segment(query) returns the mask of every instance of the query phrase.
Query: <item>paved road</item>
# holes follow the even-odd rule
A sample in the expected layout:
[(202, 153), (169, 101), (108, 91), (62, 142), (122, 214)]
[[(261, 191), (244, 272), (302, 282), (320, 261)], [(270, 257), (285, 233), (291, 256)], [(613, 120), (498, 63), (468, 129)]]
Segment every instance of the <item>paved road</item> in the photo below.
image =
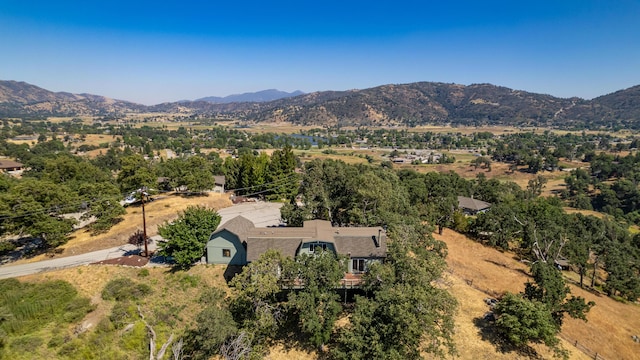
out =
[[(80, 266), (104, 260), (120, 257), (138, 250), (136, 246), (127, 244), (122, 246), (78, 255), (17, 265), (8, 265), (0, 266), (0, 279), (11, 278), (54, 270)], [(243, 203), (219, 210), (218, 213), (222, 216), (221, 225), (235, 217), (241, 215), (254, 222), (257, 227), (264, 227), (279, 224), (281, 203), (275, 203), (258, 202), (254, 203)], [(163, 239), (159, 236), (153, 236), (149, 245), (149, 251), (155, 251), (157, 241)]]
[(59, 269), (79, 266), (103, 260), (110, 259), (122, 256), (129, 252), (137, 250), (136, 246), (127, 244), (120, 247), (96, 251), (79, 255), (47, 260), (24, 264), (4, 266), (0, 267), (0, 279), (17, 277), (27, 275)]

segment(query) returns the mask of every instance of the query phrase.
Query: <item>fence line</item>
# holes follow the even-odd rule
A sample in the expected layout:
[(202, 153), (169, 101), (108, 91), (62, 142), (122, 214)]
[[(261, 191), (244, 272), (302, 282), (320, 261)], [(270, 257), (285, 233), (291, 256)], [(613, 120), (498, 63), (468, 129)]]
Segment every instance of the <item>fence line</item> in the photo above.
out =
[(588, 348), (584, 345), (576, 340), (571, 339), (565, 335), (561, 333), (560, 332), (560, 337), (562, 338), (579, 350), (591, 358), (595, 360), (605, 360), (605, 358), (601, 355), (594, 351)]

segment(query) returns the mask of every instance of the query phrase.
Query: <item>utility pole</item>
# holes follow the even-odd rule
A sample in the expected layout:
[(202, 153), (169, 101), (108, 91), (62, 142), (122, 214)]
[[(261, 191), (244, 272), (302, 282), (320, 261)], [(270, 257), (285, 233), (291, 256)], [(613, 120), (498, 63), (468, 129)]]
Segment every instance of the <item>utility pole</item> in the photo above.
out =
[(145, 251), (144, 254), (145, 257), (149, 257), (148, 249), (148, 245), (146, 227), (146, 222), (145, 207), (145, 203), (144, 199), (145, 195), (144, 189), (141, 193), (142, 214), (143, 216), (143, 234)]

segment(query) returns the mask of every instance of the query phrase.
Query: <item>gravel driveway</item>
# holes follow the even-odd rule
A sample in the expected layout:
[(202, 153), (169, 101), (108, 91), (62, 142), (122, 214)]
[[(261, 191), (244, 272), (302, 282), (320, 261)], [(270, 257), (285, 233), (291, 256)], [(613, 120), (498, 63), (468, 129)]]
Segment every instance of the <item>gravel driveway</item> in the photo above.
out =
[(246, 202), (218, 210), (218, 213), (222, 216), (220, 226), (235, 217), (240, 215), (252, 221), (256, 227), (265, 227), (281, 224), (280, 208), (284, 205), (282, 203), (260, 202)]

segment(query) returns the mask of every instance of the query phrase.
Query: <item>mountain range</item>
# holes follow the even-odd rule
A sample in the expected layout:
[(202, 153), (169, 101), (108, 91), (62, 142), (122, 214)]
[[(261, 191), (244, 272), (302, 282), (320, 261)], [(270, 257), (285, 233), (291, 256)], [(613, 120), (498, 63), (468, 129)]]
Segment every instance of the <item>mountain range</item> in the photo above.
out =
[[(391, 84), (360, 90), (315, 92), (306, 94), (288, 93), (271, 90), (219, 98), (213, 97), (184, 102), (166, 103), (148, 106), (87, 94), (74, 94), (63, 92), (52, 92), (24, 82), (0, 81), (0, 117), (42, 118), (48, 116), (72, 116), (87, 115), (116, 117), (129, 112), (149, 112), (180, 113), (214, 117), (223, 115), (251, 122), (289, 122), (297, 124), (335, 126), (373, 126), (438, 124), (481, 125), (519, 125), (572, 128), (640, 128), (640, 85), (588, 100), (577, 98), (560, 98), (549, 95), (533, 93), (489, 84), (460, 85), (447, 83), (421, 82), (406, 84)], [(275, 100), (269, 100), (270, 95), (285, 96)], [(253, 99), (250, 103), (241, 99)]]
[(201, 101), (218, 104), (221, 103), (246, 102), (265, 102), (302, 95), (305, 93), (299, 90), (290, 93), (273, 89), (269, 89), (256, 92), (251, 92), (247, 93), (230, 95), (225, 97), (217, 97), (213, 96), (201, 98), (194, 101)]

